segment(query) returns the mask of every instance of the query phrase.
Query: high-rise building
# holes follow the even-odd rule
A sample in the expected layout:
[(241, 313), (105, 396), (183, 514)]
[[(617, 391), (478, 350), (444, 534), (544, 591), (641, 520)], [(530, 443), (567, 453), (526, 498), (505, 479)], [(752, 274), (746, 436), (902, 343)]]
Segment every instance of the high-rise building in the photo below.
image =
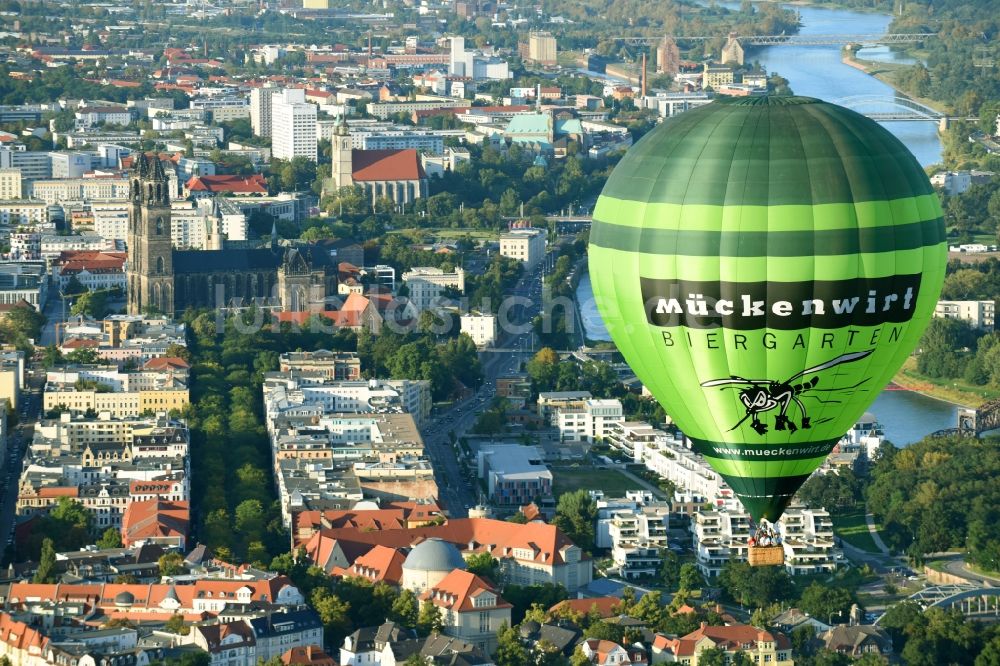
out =
[(529, 32), (528, 49), (528, 60), (541, 65), (549, 66), (553, 66), (557, 64), (557, 42), (555, 37), (549, 32)]
[(680, 52), (675, 40), (669, 36), (665, 36), (656, 48), (656, 72), (672, 76), (678, 73), (680, 61)]
[(272, 99), (272, 156), (279, 159), (290, 160), (296, 157), (304, 157), (316, 162), (317, 156), (317, 136), (316, 129), (317, 107), (305, 101), (305, 91), (301, 89), (286, 89)]
[(450, 51), (449, 74), (457, 76), (470, 76), (471, 72), (466, 73), (467, 65), (467, 55), (465, 49), (465, 42), (464, 37), (456, 36), (450, 37)]
[(257, 136), (266, 137), (271, 135), (271, 126), (272, 102), (273, 96), (281, 92), (280, 88), (270, 87), (263, 87), (252, 89), (250, 97), (250, 115), (253, 134)]

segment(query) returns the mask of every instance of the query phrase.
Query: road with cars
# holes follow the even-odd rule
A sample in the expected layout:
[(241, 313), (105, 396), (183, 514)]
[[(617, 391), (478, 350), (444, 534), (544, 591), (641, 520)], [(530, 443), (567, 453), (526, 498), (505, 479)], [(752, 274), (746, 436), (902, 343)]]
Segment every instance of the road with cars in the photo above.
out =
[(483, 373), (483, 383), (475, 392), (445, 409), (433, 412), (427, 425), (422, 430), (425, 447), (434, 468), (440, 499), (451, 517), (467, 517), (469, 509), (481, 503), (478, 484), (474, 475), (468, 474), (459, 460), (461, 450), (457, 442), (475, 423), (480, 414), (489, 407), (495, 394), (497, 377), (518, 371), (534, 350), (534, 339), (530, 324), (541, 308), (541, 284), (544, 266), (540, 265), (534, 269), (525, 273), (512, 290), (510, 295), (519, 296), (529, 302), (516, 302), (510, 309), (509, 320), (515, 325), (505, 332), (501, 324), (495, 345), (500, 348), (516, 350), (507, 353), (481, 352), (480, 357)]
[(15, 513), (20, 473), (23, 467), (24, 454), (33, 437), (35, 423), (42, 409), (42, 391), (44, 380), (44, 370), (27, 369), (26, 387), (21, 396), (21, 402), (17, 414), (18, 424), (9, 430), (6, 450), (0, 469), (3, 481), (3, 490), (0, 494), (0, 532), (4, 537), (4, 549), (12, 548), (13, 542)]

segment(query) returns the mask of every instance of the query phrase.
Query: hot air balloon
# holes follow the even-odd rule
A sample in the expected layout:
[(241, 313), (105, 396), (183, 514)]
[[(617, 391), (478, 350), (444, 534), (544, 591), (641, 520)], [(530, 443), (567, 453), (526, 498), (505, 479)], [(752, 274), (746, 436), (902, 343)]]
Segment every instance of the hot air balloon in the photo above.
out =
[(920, 165), (898, 139), (869, 118), (820, 100), (798, 96), (723, 97), (663, 122), (629, 150), (611, 174), (594, 210), (588, 262), (596, 303), (611, 336), (627, 362), (707, 462), (725, 479), (757, 525), (776, 522), (798, 489), (894, 375), (915, 346), (932, 313), (944, 278), (947, 251), (940, 203)]

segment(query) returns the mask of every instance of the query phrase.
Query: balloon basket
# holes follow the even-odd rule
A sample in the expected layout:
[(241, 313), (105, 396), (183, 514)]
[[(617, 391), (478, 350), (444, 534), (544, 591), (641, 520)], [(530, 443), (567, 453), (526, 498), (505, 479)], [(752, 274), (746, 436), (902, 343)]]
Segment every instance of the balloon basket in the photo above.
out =
[(748, 563), (752, 566), (763, 566), (782, 565), (784, 561), (784, 548), (780, 545), (774, 545), (770, 546), (748, 546)]

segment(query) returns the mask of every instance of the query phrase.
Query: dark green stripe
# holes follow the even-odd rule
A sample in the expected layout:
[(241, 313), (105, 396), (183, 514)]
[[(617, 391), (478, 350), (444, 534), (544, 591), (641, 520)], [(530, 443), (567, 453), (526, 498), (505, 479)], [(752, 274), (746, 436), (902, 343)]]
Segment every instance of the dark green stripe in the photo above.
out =
[(840, 438), (819, 441), (771, 445), (714, 442), (695, 438), (688, 436), (692, 443), (692, 450), (706, 457), (753, 461), (781, 461), (817, 458), (829, 454)]
[(762, 256), (783, 257), (891, 252), (938, 245), (947, 239), (942, 217), (902, 225), (888, 225), (879, 227), (810, 231), (752, 232), (726, 231), (694, 231), (670, 229), (639, 228), (595, 220), (591, 231), (590, 242), (600, 247), (631, 252), (645, 252), (653, 254), (695, 256), (754, 257)]
[(729, 475), (721, 475), (740, 500), (754, 521), (758, 522), (763, 518), (771, 522), (776, 521), (791, 502), (796, 492), (810, 475), (805, 475), (790, 477), (748, 478)]
[(684, 204), (735, 205), (768, 205), (840, 203), (904, 198), (934, 192), (926, 175), (906, 146), (879, 124), (851, 110), (814, 99), (798, 98), (797, 103), (762, 103), (744, 104), (722, 95), (712, 103), (668, 119), (632, 147), (613, 172), (602, 193), (619, 199)]

